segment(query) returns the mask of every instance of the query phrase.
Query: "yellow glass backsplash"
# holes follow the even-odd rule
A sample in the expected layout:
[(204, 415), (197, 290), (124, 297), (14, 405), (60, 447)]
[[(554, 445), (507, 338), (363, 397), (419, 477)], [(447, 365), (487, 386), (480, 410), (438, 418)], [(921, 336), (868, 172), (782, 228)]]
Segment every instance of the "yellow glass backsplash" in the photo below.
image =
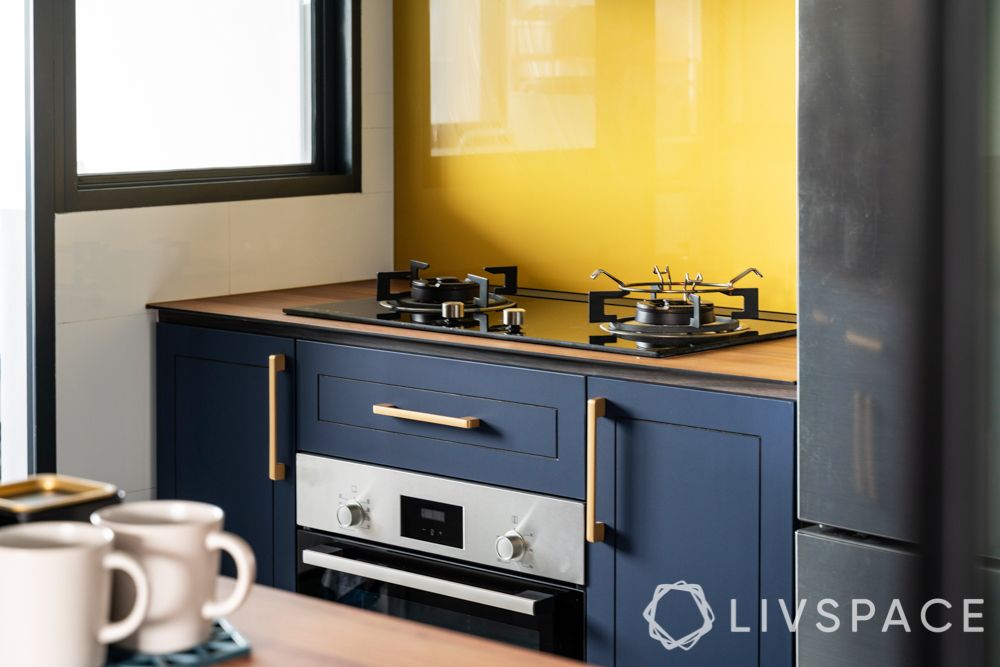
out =
[(796, 306), (795, 0), (404, 0), (395, 6), (395, 256), (399, 267), (412, 257), (429, 261), (438, 275), (509, 262), (519, 264), (521, 285), (570, 290), (611, 289), (611, 282), (588, 280), (598, 266), (630, 282), (651, 280), (653, 264), (669, 264), (674, 276), (702, 272), (707, 279), (725, 281), (752, 265), (766, 276), (745, 281), (760, 286), (762, 308), (792, 313)]

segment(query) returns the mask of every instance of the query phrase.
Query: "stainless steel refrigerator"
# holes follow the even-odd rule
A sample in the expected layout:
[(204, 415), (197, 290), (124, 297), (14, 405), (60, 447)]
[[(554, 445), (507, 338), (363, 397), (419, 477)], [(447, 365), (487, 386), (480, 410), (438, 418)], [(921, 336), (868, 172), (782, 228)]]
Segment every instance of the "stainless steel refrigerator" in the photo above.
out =
[[(799, 667), (976, 664), (984, 658), (970, 637), (920, 632), (919, 610), (930, 596), (980, 595), (983, 516), (981, 490), (988, 407), (986, 377), (986, 194), (982, 125), (986, 0), (799, 0), (799, 352), (800, 356), (798, 513), (802, 526), (796, 537), (797, 597), (808, 601), (796, 638)], [(831, 633), (816, 627), (815, 603), (824, 597), (838, 601), (843, 628)], [(913, 632), (882, 626), (894, 599), (900, 600)], [(871, 600), (875, 617), (850, 628), (853, 599)]]

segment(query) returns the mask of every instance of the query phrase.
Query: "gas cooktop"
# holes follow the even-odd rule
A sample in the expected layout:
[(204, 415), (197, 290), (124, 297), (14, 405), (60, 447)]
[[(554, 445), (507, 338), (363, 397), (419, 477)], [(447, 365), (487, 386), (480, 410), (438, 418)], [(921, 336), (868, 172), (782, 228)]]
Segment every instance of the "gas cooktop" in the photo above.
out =
[[(604, 276), (613, 281), (618, 289), (587, 294), (523, 288), (517, 285), (517, 267), (511, 266), (486, 267), (483, 271), (503, 278), (497, 286), (481, 275), (424, 277), (419, 274), (430, 265), (412, 260), (410, 270), (378, 273), (376, 298), (328, 303), (285, 309), (286, 314), (452, 333), (465, 336), (486, 337), (650, 357), (665, 357), (795, 335), (795, 316), (786, 314), (758, 312), (756, 288), (737, 288), (734, 284), (752, 273), (761, 276), (757, 269), (748, 269), (726, 283), (707, 283), (701, 275), (674, 280), (668, 268), (654, 267), (655, 282), (626, 284), (600, 268), (590, 278)], [(710, 294), (742, 298), (742, 309), (718, 307), (704, 298)], [(409, 281), (409, 290), (393, 292), (394, 281)]]

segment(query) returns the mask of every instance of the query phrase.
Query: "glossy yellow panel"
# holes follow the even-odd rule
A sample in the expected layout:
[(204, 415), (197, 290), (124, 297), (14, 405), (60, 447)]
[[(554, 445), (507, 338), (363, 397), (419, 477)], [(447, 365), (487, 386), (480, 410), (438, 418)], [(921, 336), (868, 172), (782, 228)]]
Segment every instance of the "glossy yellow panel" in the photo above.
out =
[(452, 273), (510, 261), (521, 265), (523, 285), (580, 291), (598, 287), (587, 277), (598, 266), (632, 282), (650, 278), (653, 264), (669, 264), (675, 276), (688, 272), (724, 282), (751, 265), (766, 275), (746, 282), (760, 285), (763, 308), (794, 312), (796, 271), (795, 96), (795, 0), (409, 0), (395, 3), (395, 121), (396, 261), (401, 266), (411, 257), (429, 260), (436, 271)]

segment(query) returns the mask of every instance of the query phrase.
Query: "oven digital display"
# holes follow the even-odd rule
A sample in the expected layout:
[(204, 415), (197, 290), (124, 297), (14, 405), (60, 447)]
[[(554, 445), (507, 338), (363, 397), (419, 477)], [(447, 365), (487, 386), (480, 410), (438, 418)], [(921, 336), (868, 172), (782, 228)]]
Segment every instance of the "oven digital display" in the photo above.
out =
[(400, 496), (401, 536), (457, 548), (464, 548), (463, 521), (463, 507), (407, 496)]
[(444, 511), (426, 508), (421, 508), (420, 513), (420, 518), (443, 523), (446, 519), (446, 515)]

